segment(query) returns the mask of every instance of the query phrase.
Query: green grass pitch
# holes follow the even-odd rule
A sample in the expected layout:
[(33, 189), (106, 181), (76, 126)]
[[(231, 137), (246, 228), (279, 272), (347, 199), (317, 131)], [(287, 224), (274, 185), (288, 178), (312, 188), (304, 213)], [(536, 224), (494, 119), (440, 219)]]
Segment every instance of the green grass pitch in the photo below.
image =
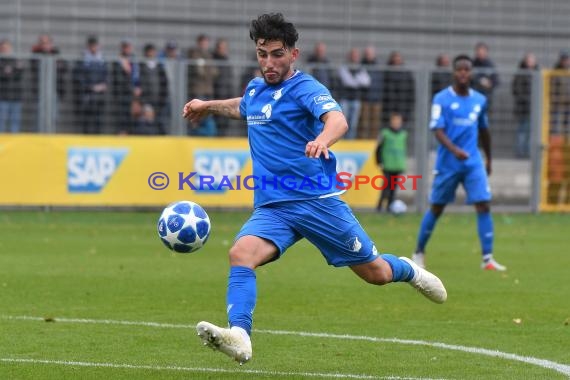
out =
[[(205, 248), (190, 255), (171, 254), (159, 241), (156, 231), (157, 212), (60, 212), (0, 211), (0, 379), (311, 379), (315, 378), (382, 379), (566, 379), (570, 374), (570, 215), (495, 214), (495, 257), (510, 268), (505, 274), (481, 271), (474, 214), (443, 215), (428, 248), (428, 267), (443, 279), (450, 297), (443, 306), (431, 303), (405, 283), (376, 288), (358, 279), (348, 268), (330, 268), (315, 248), (303, 240), (291, 248), (280, 261), (257, 269), (258, 295), (253, 337), (253, 361), (241, 367), (222, 354), (202, 347), (193, 326), (202, 319), (224, 325), (228, 248), (248, 213), (211, 211), (212, 234)], [(410, 256), (414, 246), (420, 215), (396, 216), (357, 214), (380, 251)]]

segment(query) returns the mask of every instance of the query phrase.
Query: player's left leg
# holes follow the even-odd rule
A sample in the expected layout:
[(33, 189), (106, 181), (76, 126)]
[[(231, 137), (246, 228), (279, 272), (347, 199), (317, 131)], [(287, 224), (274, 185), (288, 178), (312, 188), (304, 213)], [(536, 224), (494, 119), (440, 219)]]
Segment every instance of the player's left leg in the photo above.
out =
[(251, 332), (253, 323), (253, 311), (255, 307), (257, 290), (255, 270), (258, 266), (263, 265), (279, 258), (289, 246), (294, 243), (302, 237), (290, 227), (283, 218), (276, 214), (272, 208), (257, 208), (238, 234), (234, 243), (229, 252), (230, 270), (227, 291), (227, 309), (229, 328), (220, 327), (208, 322), (202, 321), (196, 327), (198, 334), (205, 345), (224, 353), (241, 364), (251, 360), (252, 356)]
[(430, 201), (431, 205), (424, 215), (418, 233), (416, 247), (415, 251), (412, 256), (412, 260), (420, 267), (425, 268), (425, 262), (426, 246), (430, 239), (438, 221), (445, 208), (446, 204), (453, 202), (455, 198), (455, 193), (458, 185), (462, 178), (462, 174), (457, 172), (448, 171), (446, 172), (439, 172), (435, 175), (430, 196)]
[(494, 260), (493, 255), (494, 227), (489, 202), (480, 202), (475, 204), (477, 216), (478, 236), (480, 241), (482, 254), (482, 259), (481, 268), (488, 270), (505, 271), (507, 268)]
[(255, 268), (274, 259), (278, 253), (276, 245), (270, 241), (257, 236), (247, 235), (239, 237), (230, 250), (230, 271), (227, 290), (227, 309), (229, 328), (220, 327), (205, 321), (199, 322), (196, 327), (198, 334), (205, 345), (224, 353), (241, 364), (248, 362), (252, 357), (251, 331), (253, 322), (253, 311), (255, 307), (257, 294)]
[(373, 261), (362, 264), (350, 266), (351, 270), (360, 277), (369, 283), (377, 285), (383, 285), (392, 282), (407, 282), (421, 293), (427, 298), (436, 303), (442, 303), (446, 301), (447, 297), (447, 292), (441, 280), (432, 273), (422, 268), (406, 257), (399, 257), (389, 254), (382, 254)]

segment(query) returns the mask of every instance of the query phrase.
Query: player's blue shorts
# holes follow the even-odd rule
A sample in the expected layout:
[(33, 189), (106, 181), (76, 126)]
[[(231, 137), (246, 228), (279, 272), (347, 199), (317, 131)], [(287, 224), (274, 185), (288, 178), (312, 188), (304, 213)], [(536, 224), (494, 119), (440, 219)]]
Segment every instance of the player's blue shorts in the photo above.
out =
[(470, 204), (487, 201), (490, 201), (492, 197), (485, 168), (481, 165), (477, 166), (468, 168), (458, 171), (440, 171), (435, 175), (432, 187), (432, 191), (430, 197), (430, 203), (442, 205), (450, 203), (454, 201), (457, 187), (461, 183), (467, 195), (466, 203)]
[(375, 260), (378, 256), (375, 245), (368, 236), (346, 203), (336, 196), (332, 197), (311, 200), (289, 201), (273, 203), (256, 208), (250, 218), (244, 225), (237, 235), (236, 240), (245, 235), (251, 235), (264, 238), (274, 243), (278, 249), (279, 257), (291, 246), (303, 237), (307, 239), (319, 249), (329, 265), (340, 267), (367, 263)]

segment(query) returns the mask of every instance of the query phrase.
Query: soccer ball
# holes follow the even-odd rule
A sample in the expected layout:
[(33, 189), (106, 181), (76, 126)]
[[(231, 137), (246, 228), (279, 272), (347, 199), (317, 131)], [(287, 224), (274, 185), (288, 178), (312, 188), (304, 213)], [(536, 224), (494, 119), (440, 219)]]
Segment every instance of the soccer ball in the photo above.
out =
[(199, 205), (190, 201), (178, 201), (167, 206), (163, 211), (158, 221), (157, 229), (159, 237), (166, 247), (178, 253), (191, 253), (201, 248), (206, 242), (209, 236), (211, 229), (210, 219), (204, 209)]
[(397, 215), (405, 213), (407, 210), (407, 206), (402, 200), (396, 199), (398, 200), (393, 201), (390, 206), (390, 210), (392, 213)]

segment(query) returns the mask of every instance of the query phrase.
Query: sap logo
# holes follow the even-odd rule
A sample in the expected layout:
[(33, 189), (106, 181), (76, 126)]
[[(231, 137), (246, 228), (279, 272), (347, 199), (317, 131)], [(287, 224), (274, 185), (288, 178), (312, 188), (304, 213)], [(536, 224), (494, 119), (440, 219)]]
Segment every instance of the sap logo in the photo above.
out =
[(250, 156), (248, 151), (207, 150), (196, 150), (194, 153), (194, 170), (198, 176), (197, 180), (200, 181), (200, 177), (214, 178), (212, 186), (199, 183), (195, 183), (197, 192), (216, 193), (223, 193), (227, 191), (229, 187), (229, 183), (234, 183), (237, 177), (242, 171), (246, 163)]
[(68, 192), (73, 193), (99, 193), (104, 187), (121, 164), (129, 150), (125, 148), (68, 148), (67, 171)]
[(370, 154), (359, 152), (334, 152), (337, 160), (337, 173), (346, 172), (351, 173), (351, 177), (357, 174), (361, 171), (362, 167), (368, 158)]

